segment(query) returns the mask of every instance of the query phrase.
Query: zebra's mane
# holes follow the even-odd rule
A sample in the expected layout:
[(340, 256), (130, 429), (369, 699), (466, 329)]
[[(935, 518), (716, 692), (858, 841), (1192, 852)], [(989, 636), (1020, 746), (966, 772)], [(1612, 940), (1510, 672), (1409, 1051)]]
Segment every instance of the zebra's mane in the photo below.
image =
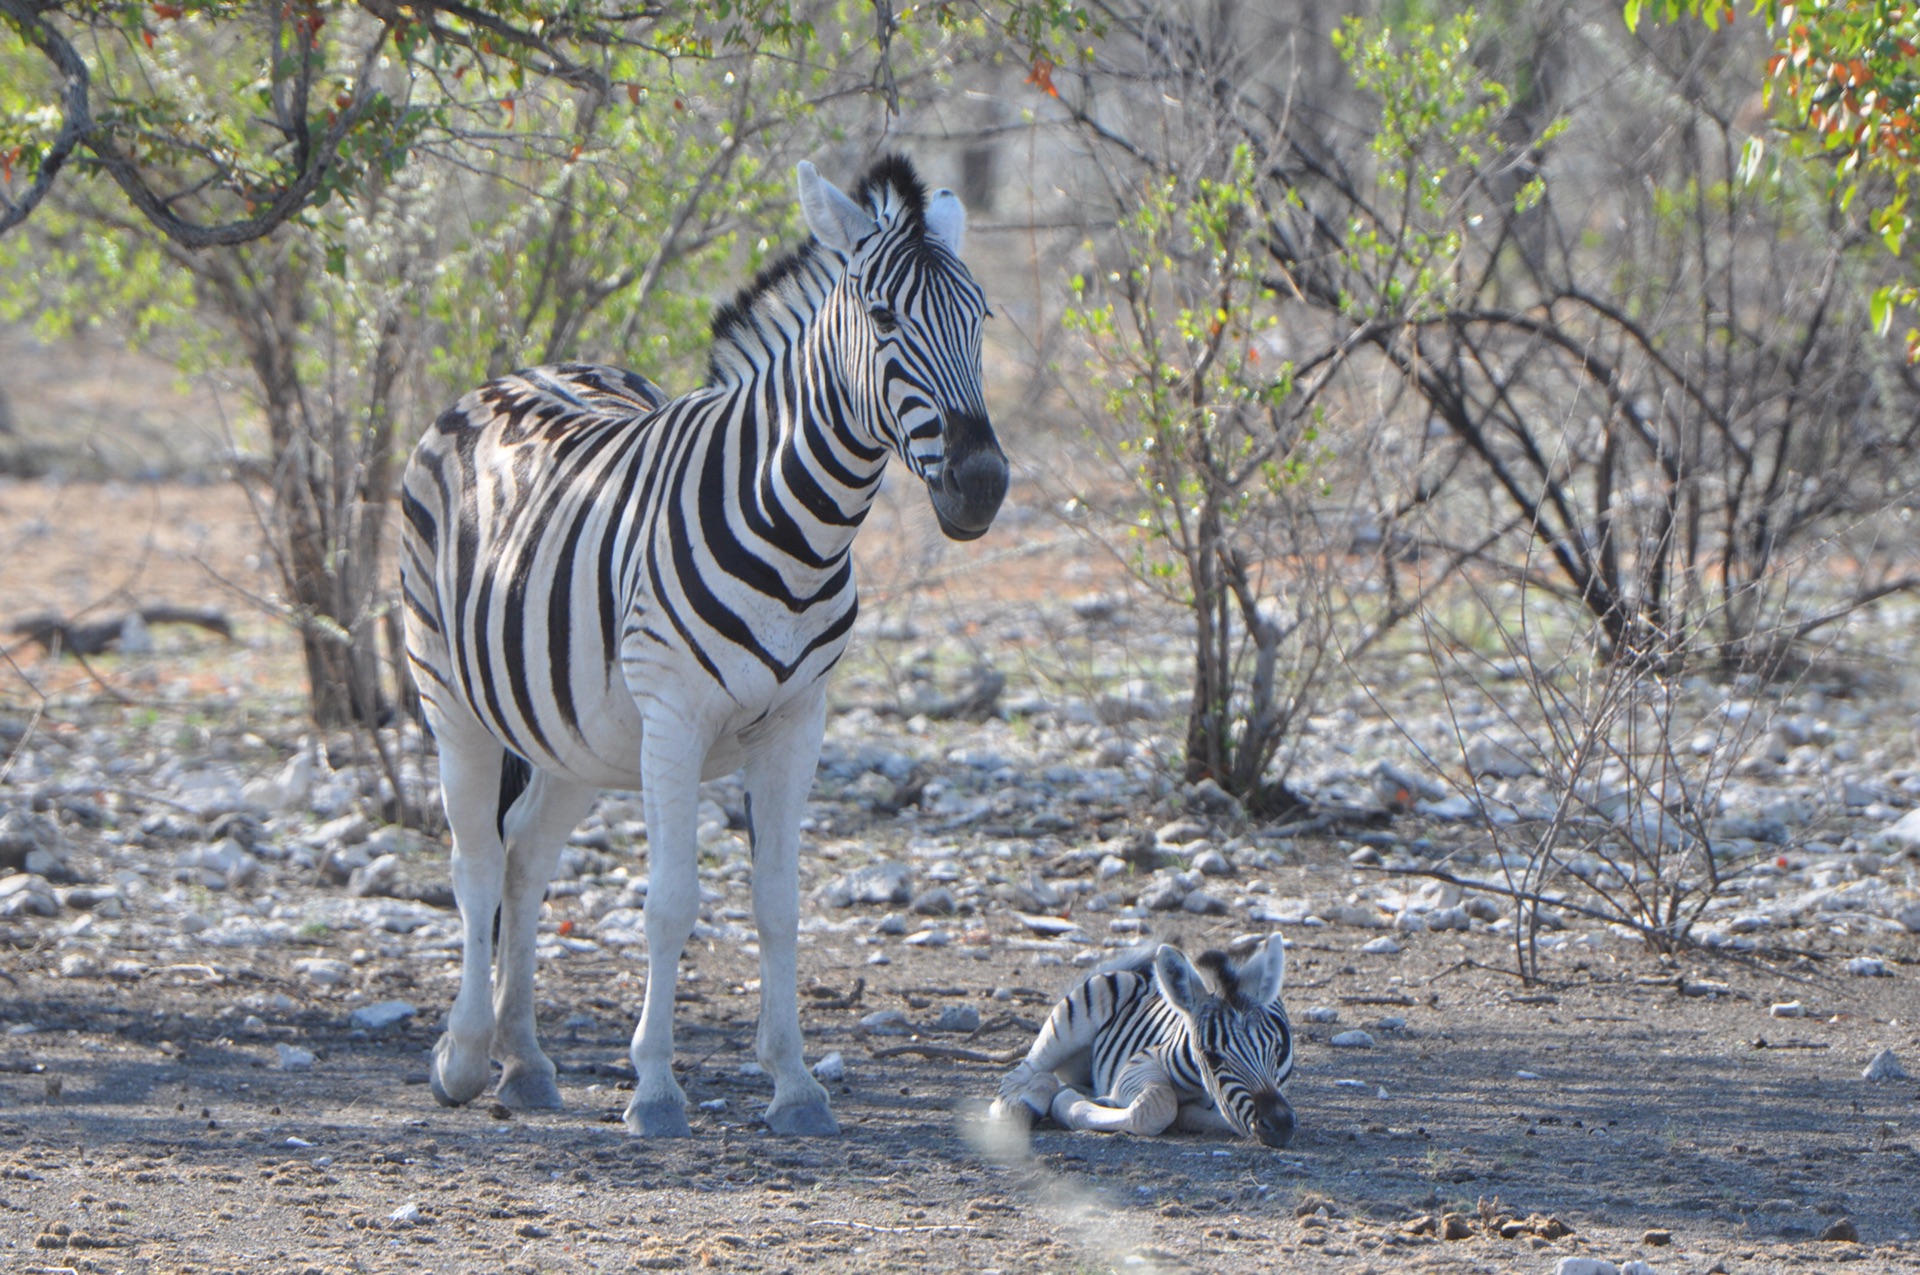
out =
[[(717, 308), (712, 320), (708, 380), (710, 386), (741, 382), (763, 365), (765, 354), (785, 341), (796, 321), (811, 317), (840, 273), (844, 263), (811, 237), (803, 244), (768, 263), (731, 300)], [(877, 219), (888, 217), (904, 224), (915, 242), (925, 238), (926, 189), (910, 160), (896, 153), (879, 158), (857, 184), (852, 199)]]
[[(1209, 949), (1193, 959), (1194, 966), (1202, 972), (1203, 980), (1214, 994), (1234, 1009), (1245, 1012), (1254, 1008), (1240, 993), (1239, 980), (1240, 965), (1218, 949)], [(1133, 973), (1152, 981), (1156, 946), (1143, 944), (1121, 953), (1090, 972), (1088, 979), (1104, 974)]]

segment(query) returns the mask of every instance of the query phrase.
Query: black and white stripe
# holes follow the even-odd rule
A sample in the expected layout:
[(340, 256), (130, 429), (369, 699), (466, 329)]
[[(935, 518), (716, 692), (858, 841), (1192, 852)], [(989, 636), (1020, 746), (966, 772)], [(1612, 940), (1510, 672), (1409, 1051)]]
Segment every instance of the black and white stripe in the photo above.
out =
[(1002, 1082), (996, 1114), (1050, 1115), (1066, 1127), (1153, 1134), (1172, 1126), (1193, 1130), (1224, 1129), (1284, 1147), (1294, 1132), (1293, 1112), (1279, 1090), (1293, 1070), (1292, 1035), (1280, 995), (1284, 969), (1284, 941), (1272, 936), (1239, 964), (1217, 951), (1202, 953), (1197, 966), (1171, 945), (1132, 951), (1094, 971), (1056, 1004), (1025, 1059)]
[[(850, 548), (892, 455), (923, 481), (942, 530), (959, 540), (985, 533), (1006, 491), (1008, 468), (987, 416), (981, 381), (982, 293), (961, 261), (965, 213), (950, 191), (928, 194), (904, 158), (879, 161), (849, 197), (801, 164), (798, 195), (814, 240), (770, 267), (716, 315), (707, 385), (676, 398), (634, 374), (581, 364), (536, 368), (492, 381), (444, 412), (417, 448), (403, 480), (402, 584), (411, 662), (440, 751), (469, 956), (461, 992), (435, 1060), (434, 1089), (446, 1101), (465, 1101), (485, 1086), (487, 1052), (503, 1064), (502, 1100), (550, 1106), (559, 1100), (517, 986), (531, 983), (531, 929), (552, 848), (533, 843), (568, 829), (598, 787), (640, 788), (649, 807), (649, 1005), (633, 1048), (641, 1080), (628, 1121), (642, 1132), (686, 1130), (671, 1072), (671, 978), (697, 899), (690, 832), (698, 778), (747, 767), (763, 950), (762, 1057), (777, 1055), (775, 1108), (802, 1132), (830, 1126), (824, 1095), (800, 1066), (790, 941), (777, 936), (798, 904), (762, 897), (761, 881), (792, 876), (799, 815), (818, 755), (826, 673), (841, 656), (858, 609)], [(486, 1002), (493, 907), (502, 912), (494, 1007)]]

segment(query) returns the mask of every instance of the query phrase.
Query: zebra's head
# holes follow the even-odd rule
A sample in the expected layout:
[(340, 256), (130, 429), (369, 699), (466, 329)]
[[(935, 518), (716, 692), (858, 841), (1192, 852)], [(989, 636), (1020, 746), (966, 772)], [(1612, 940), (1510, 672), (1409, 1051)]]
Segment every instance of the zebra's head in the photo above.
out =
[(942, 188), (929, 197), (909, 161), (896, 156), (878, 161), (849, 198), (804, 162), (797, 166), (798, 197), (806, 220), (818, 242), (848, 263), (827, 305), (847, 378), (856, 388), (855, 407), (872, 439), (894, 451), (926, 485), (942, 532), (956, 540), (975, 540), (990, 527), (1008, 487), (1009, 469), (987, 414), (982, 386), (981, 323), (989, 313), (982, 293), (961, 259), (967, 214), (956, 195)]
[(1207, 1090), (1220, 1112), (1237, 1131), (1273, 1147), (1286, 1147), (1295, 1132), (1294, 1113), (1279, 1089), (1293, 1070), (1291, 1031), (1280, 997), (1284, 966), (1284, 942), (1279, 936), (1270, 936), (1242, 963), (1235, 964), (1225, 954), (1211, 950), (1198, 959), (1213, 974), (1218, 991), (1210, 990), (1197, 968), (1177, 948), (1162, 944), (1153, 959), (1154, 975), (1161, 997), (1184, 1017)]

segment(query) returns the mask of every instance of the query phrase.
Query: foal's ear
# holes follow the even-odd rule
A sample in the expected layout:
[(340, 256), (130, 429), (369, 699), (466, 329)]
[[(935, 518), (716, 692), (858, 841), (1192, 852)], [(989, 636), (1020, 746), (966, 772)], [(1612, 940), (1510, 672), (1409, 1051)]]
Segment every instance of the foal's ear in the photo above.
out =
[(950, 189), (942, 188), (932, 193), (927, 203), (924, 215), (924, 222), (928, 232), (940, 240), (957, 256), (963, 255), (966, 224), (966, 211), (963, 203)]
[(1163, 944), (1157, 949), (1153, 964), (1156, 983), (1162, 996), (1183, 1013), (1192, 1014), (1208, 994), (1199, 972), (1182, 952), (1170, 945)]
[(1237, 979), (1238, 995), (1243, 1004), (1265, 1007), (1273, 1005), (1280, 997), (1284, 975), (1285, 957), (1284, 939), (1278, 933), (1269, 936), (1239, 969)]
[(877, 222), (833, 184), (820, 177), (811, 162), (801, 161), (796, 167), (797, 191), (804, 218), (816, 239), (823, 245), (846, 256), (851, 256), (857, 244), (877, 230)]

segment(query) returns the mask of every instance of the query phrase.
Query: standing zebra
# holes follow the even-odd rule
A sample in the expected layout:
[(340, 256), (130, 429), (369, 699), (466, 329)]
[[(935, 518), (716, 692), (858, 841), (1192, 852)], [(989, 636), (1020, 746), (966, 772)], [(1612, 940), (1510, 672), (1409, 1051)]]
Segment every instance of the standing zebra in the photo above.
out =
[(1173, 1126), (1191, 1132), (1227, 1132), (1256, 1137), (1269, 1146), (1286, 1147), (1296, 1128), (1292, 1109), (1279, 1091), (1293, 1068), (1291, 1031), (1280, 997), (1284, 968), (1284, 940), (1272, 935), (1239, 965), (1215, 950), (1198, 958), (1219, 990), (1210, 990), (1193, 963), (1171, 945), (1132, 951), (1097, 969), (1055, 1005), (1026, 1058), (1003, 1079), (992, 1113), (996, 1118), (1049, 1116), (1069, 1129), (1156, 1135)]
[(487, 1087), (490, 1057), (502, 1064), (498, 1100), (519, 1109), (561, 1106), (554, 1067), (536, 1042), (533, 990), (537, 913), (566, 837), (602, 787), (641, 790), (649, 840), (648, 967), (644, 1008), (630, 1048), (637, 1081), (625, 1122), (637, 1135), (688, 1135), (683, 1093), (672, 1075), (674, 982), (698, 908), (696, 821), (699, 781), (745, 768), (762, 994), (756, 1052), (776, 1083), (766, 1122), (780, 1134), (837, 1133), (825, 1093), (803, 1064), (795, 985), (799, 824), (825, 729), (825, 676), (844, 651), (857, 609), (850, 549), (893, 453), (925, 484), (944, 534), (967, 541), (986, 532), (1006, 491), (1009, 470), (986, 413), (981, 382), (982, 293), (961, 261), (965, 209), (946, 189), (929, 196), (906, 159), (878, 161), (850, 197), (799, 164), (798, 198), (814, 240), (771, 266), (715, 317), (708, 385), (672, 400), (642, 377), (576, 364), (519, 372), (474, 391), (441, 416), (415, 452), (404, 477), (402, 578), (409, 655), (438, 750), (464, 944), (461, 986), (431, 1060), (431, 1089), (442, 1103), (463, 1104)]

